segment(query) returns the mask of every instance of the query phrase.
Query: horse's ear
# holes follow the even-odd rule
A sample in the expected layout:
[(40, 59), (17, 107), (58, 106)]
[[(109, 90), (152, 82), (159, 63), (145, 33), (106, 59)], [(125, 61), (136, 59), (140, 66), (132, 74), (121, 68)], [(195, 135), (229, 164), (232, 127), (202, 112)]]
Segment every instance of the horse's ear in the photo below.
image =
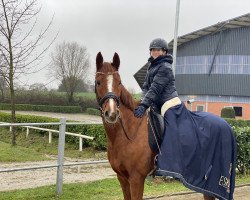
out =
[(98, 72), (101, 67), (102, 67), (103, 63), (103, 57), (101, 53), (102, 52), (99, 52), (96, 57), (96, 68)]
[(120, 64), (120, 60), (119, 56), (115, 51), (115, 54), (114, 54), (112, 63), (111, 63), (113, 67), (115, 67), (117, 70), (118, 71)]

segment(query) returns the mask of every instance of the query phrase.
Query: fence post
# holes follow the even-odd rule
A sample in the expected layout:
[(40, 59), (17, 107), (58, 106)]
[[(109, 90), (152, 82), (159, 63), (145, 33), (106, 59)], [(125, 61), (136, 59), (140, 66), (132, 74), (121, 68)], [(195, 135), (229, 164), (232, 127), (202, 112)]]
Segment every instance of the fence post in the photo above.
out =
[(53, 132), (49, 131), (49, 143), (53, 142), (52, 141), (52, 133)]
[(66, 120), (65, 118), (61, 118), (60, 121), (59, 131), (58, 148), (58, 162), (57, 173), (56, 188), (56, 192), (59, 197), (62, 193), (63, 179), (63, 171), (64, 155), (65, 137), (66, 124)]
[(28, 137), (29, 133), (29, 128), (27, 126), (26, 138)]
[(83, 138), (81, 137), (79, 137), (79, 151), (82, 151), (82, 142)]

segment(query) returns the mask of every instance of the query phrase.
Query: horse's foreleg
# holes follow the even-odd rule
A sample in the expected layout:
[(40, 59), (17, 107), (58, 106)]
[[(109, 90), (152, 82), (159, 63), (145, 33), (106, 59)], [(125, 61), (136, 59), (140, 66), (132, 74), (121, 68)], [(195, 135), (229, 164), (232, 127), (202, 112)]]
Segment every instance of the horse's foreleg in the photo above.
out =
[(215, 198), (213, 197), (208, 196), (204, 195), (204, 200), (215, 200)]
[(124, 176), (117, 175), (119, 181), (122, 188), (123, 193), (124, 197), (125, 200), (131, 200), (130, 187), (130, 185), (127, 179), (128, 178), (122, 177)]
[(129, 178), (130, 185), (131, 199), (132, 200), (142, 200), (143, 198), (144, 185), (145, 177), (142, 176), (138, 174), (139, 175), (134, 176)]

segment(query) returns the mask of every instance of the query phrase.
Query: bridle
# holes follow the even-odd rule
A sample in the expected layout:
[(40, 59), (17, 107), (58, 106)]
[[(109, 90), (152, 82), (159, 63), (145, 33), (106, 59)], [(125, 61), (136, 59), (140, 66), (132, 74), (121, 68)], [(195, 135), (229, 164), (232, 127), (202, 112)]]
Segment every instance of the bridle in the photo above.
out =
[[(97, 96), (97, 100), (99, 107), (100, 112), (101, 110), (101, 115), (104, 116), (104, 110), (101, 108), (103, 108), (103, 104), (104, 104), (106, 100), (113, 99), (115, 100), (118, 110), (120, 106), (120, 99), (115, 93), (111, 92), (107, 92), (102, 98), (98, 97)], [(96, 74), (101, 74), (106, 75), (104, 74), (113, 75), (114, 73), (118, 73), (117, 71), (115, 72), (104, 73), (102, 72), (96, 72)], [(97, 81), (95, 81), (95, 92), (97, 95)]]
[[(113, 99), (115, 100), (118, 110), (118, 115), (117, 119), (118, 119), (121, 125), (127, 139), (131, 141), (133, 141), (136, 137), (138, 135), (136, 135), (132, 138), (129, 137), (126, 130), (125, 129), (124, 124), (122, 120), (121, 113), (119, 109), (120, 107), (120, 99), (115, 93), (111, 92), (107, 92), (102, 98), (98, 97), (97, 96), (97, 101), (99, 105), (99, 109), (103, 118), (105, 118), (104, 114), (103, 105), (104, 104), (106, 100)], [(114, 72), (105, 73), (101, 72), (96, 72), (96, 74), (100, 74), (107, 75), (105, 74), (112, 75), (115, 73), (118, 73), (118, 71)], [(97, 81), (95, 81), (95, 92), (97, 95)], [(142, 119), (136, 131), (137, 132), (143, 120)], [(116, 119), (115, 123), (117, 123), (117, 121)]]

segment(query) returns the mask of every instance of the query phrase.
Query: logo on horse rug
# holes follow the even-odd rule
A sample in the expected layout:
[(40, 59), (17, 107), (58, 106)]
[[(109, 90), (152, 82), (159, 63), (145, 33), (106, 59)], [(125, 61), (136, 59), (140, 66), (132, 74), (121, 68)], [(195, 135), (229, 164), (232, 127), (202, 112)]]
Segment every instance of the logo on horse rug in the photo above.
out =
[(160, 149), (162, 153), (158, 155), (156, 175), (165, 176), (172, 176), (180, 179), (185, 186), (195, 191), (224, 200), (232, 200), (235, 184), (236, 149), (236, 143), (233, 131), (226, 121), (221, 118), (210, 113), (202, 112), (192, 112), (187, 109), (183, 103), (171, 108), (164, 114), (165, 134)]

